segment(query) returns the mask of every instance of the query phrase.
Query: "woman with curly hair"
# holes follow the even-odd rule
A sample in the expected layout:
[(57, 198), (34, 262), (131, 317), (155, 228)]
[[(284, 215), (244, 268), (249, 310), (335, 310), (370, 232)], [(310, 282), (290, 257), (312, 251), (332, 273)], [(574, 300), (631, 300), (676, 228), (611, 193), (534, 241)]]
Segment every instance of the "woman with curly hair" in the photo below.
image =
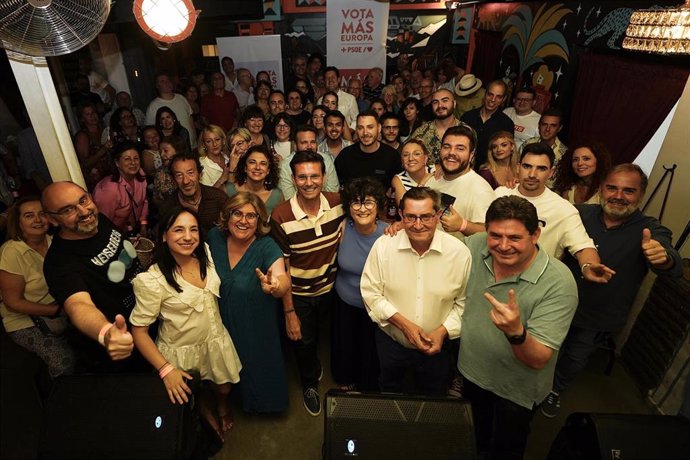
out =
[(267, 209), (269, 216), (274, 207), (281, 203), (284, 199), (281, 191), (277, 188), (278, 178), (278, 164), (275, 158), (268, 150), (265, 146), (253, 146), (240, 158), (235, 175), (235, 183), (229, 182), (226, 186), (226, 191), (228, 195), (232, 197), (238, 192), (250, 192), (255, 194), (263, 201)]
[(584, 203), (599, 204), (599, 187), (611, 168), (611, 157), (605, 146), (601, 143), (592, 141), (580, 143), (570, 147), (557, 164), (554, 179), (554, 190), (564, 198), (574, 204)]
[(113, 112), (110, 121), (110, 126), (104, 130), (103, 134), (102, 143), (106, 143), (109, 138), (114, 144), (126, 141), (141, 142), (141, 131), (137, 124), (135, 116), (131, 109), (124, 107), (120, 107)]
[(506, 131), (498, 131), (491, 136), (489, 140), (489, 150), (486, 163), (480, 165), (479, 174), (490, 184), (493, 189), (505, 185), (517, 178), (517, 167), (519, 160), (519, 156), (514, 139), (513, 133)]

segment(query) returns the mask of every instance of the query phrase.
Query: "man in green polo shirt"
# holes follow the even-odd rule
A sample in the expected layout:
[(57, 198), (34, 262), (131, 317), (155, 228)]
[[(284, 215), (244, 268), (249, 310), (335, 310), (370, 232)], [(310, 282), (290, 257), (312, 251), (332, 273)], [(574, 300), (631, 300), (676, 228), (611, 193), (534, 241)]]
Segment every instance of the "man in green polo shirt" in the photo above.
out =
[(487, 232), (473, 235), (464, 240), (472, 255), (472, 265), (468, 284), (458, 368), (464, 378), (463, 395), (472, 402), (478, 449), (488, 454), (488, 458), (522, 458), (535, 408), (550, 391), (558, 350), (566, 335), (577, 305), (577, 287), (571, 273), (563, 263), (551, 257), (537, 246), (540, 231), (536, 208), (522, 197), (507, 196), (496, 199), (488, 209), (485, 221)]

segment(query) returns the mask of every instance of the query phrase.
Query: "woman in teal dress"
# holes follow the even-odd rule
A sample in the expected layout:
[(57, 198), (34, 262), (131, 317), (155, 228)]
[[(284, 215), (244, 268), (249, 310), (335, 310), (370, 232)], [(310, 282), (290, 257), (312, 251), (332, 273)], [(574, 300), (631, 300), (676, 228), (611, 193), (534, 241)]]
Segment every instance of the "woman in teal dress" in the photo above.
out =
[(274, 207), (281, 203), (284, 199), (282, 192), (277, 188), (278, 178), (278, 163), (275, 157), (269, 152), (267, 147), (262, 145), (252, 147), (244, 154), (240, 157), (236, 169), (234, 182), (228, 182), (226, 186), (226, 192), (231, 197), (236, 193), (241, 191), (250, 192), (258, 196), (264, 203), (268, 213), (270, 215)]
[(247, 412), (283, 412), (288, 406), (287, 380), (281, 347), (279, 327), (279, 304), (276, 300), (286, 293), (290, 285), (289, 276), (286, 272), (282, 251), (269, 236), (268, 214), (262, 200), (255, 194), (248, 192), (238, 192), (228, 202), (221, 213), (220, 228), (214, 228), (209, 233), (207, 239), (217, 272), (221, 280), (220, 297), (220, 310), (223, 323), (230, 333), (243, 366), (240, 375), (240, 382), (233, 393), (240, 394), (243, 410)]

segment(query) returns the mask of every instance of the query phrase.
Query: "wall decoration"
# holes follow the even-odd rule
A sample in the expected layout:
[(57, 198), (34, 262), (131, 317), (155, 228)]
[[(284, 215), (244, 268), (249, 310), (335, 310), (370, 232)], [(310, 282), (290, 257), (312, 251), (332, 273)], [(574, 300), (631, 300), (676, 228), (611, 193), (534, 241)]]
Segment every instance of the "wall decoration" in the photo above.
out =
[[(618, 8), (611, 11), (604, 15), (601, 20), (597, 21), (602, 12), (601, 7), (596, 7), (592, 6), (588, 12), (582, 25), (582, 31), (586, 39), (583, 44), (587, 46), (595, 40), (604, 37), (610, 33), (610, 35), (606, 43), (609, 48), (614, 49), (621, 49), (621, 45), (632, 14), (634, 10), (630, 8)], [(590, 21), (590, 17), (594, 11), (596, 18)], [(586, 26), (594, 21), (594, 25), (590, 28)]]
[(456, 44), (465, 44), (469, 43), (470, 31), (472, 24), (474, 8), (470, 7), (465, 8), (457, 8), (453, 14), (453, 31), (451, 39), (451, 43)]
[(280, 0), (264, 0), (263, 2), (264, 16), (263, 21), (279, 21), (281, 18), (281, 4)]

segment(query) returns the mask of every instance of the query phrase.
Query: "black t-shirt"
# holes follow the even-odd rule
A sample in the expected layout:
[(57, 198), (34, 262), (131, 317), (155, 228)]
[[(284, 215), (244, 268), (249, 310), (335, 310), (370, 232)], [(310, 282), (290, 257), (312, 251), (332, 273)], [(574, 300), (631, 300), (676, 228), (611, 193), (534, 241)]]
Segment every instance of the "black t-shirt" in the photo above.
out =
[(102, 213), (98, 218), (98, 233), (90, 238), (79, 240), (65, 240), (56, 235), (45, 258), (44, 265), (44, 274), (51, 293), (58, 303), (62, 304), (72, 295), (79, 292), (88, 292), (97, 308), (112, 322), (117, 314), (122, 314), (127, 320), (135, 302), (131, 281), (141, 270), (133, 245), (126, 238)]
[(354, 178), (371, 176), (375, 178), (381, 182), (386, 190), (390, 187), (393, 176), (402, 171), (402, 166), (400, 156), (397, 150), (385, 144), (381, 143), (379, 149), (372, 153), (366, 153), (361, 151), (360, 143), (356, 143), (342, 150), (335, 160), (335, 168), (341, 185), (345, 185)]
[(463, 114), (460, 120), (471, 126), (477, 132), (477, 142), (474, 167), (475, 171), (478, 171), (480, 166), (487, 161), (489, 138), (496, 132), (501, 131), (514, 132), (514, 124), (512, 120), (499, 109), (484, 123), (481, 117), (481, 108), (477, 108), (469, 111)]

